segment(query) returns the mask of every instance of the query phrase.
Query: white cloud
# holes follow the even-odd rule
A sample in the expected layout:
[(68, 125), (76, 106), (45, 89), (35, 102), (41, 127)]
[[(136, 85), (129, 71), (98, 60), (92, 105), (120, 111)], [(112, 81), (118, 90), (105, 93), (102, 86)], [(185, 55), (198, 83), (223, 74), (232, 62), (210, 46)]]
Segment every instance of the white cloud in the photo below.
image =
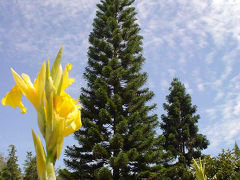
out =
[[(216, 0), (208, 1), (210, 0), (182, 1), (181, 0), (175, 1), (166, 1), (147, 0), (149, 1), (139, 0), (136, 4), (139, 20), (142, 26), (145, 39), (145, 41), (152, 41), (152, 37), (161, 38), (165, 42), (163, 46), (166, 44), (173, 48), (178, 39), (182, 47), (185, 48), (194, 45), (200, 48), (206, 47), (208, 44), (208, 37), (212, 38), (217, 46), (223, 46), (226, 39), (232, 37), (240, 43), (240, 33), (239, 35), (240, 27), (240, 1), (228, 0), (230, 1)], [(162, 33), (156, 33), (160, 31)]]
[[(87, 61), (88, 36), (92, 28), (92, 21), (96, 12), (96, 4), (99, 0), (73, 0), (69, 1), (59, 0), (37, 0), (35, 1), (23, 0), (14, 2), (10, 1), (4, 3), (0, 3), (1, 10), (0, 15), (3, 19), (0, 31), (4, 36), (0, 37), (0, 53), (5, 55), (9, 59), (0, 59), (7, 61), (12, 60), (13, 62), (17, 61), (25, 64), (27, 69), (40, 65), (43, 60), (49, 58), (52, 63), (61, 45), (64, 45), (63, 58), (62, 64), (69, 62), (73, 63), (72, 77), (79, 78), (79, 73), (81, 76)], [(77, 80), (76, 84), (68, 90), (75, 94), (79, 94), (80, 90), (76, 87), (84, 80), (81, 78)]]
[(197, 86), (199, 91), (204, 91), (205, 90), (204, 85), (203, 83), (199, 83)]
[(194, 91), (193, 90), (190, 86), (188, 82), (185, 82), (184, 85), (186, 89), (186, 92), (192, 95)]
[[(202, 105), (201, 109), (205, 109), (204, 113), (211, 119), (210, 125), (204, 125), (206, 134), (211, 141), (211, 145), (210, 149), (214, 147), (219, 147), (220, 144), (226, 144), (230, 145), (240, 134), (239, 122), (240, 118), (240, 99), (239, 94), (240, 90), (239, 86), (240, 82), (236, 75), (240, 66), (239, 60), (240, 48), (240, 1), (232, 0), (204, 0), (186, 1), (178, 0), (174, 1), (138, 0), (137, 6), (139, 21), (141, 24), (145, 47), (155, 49), (155, 53), (161, 56), (162, 63), (159, 62), (159, 66), (168, 70), (168, 74), (170, 75), (169, 69), (175, 69), (178, 76), (183, 77), (184, 81), (190, 83), (184, 83), (188, 92), (192, 95), (193, 91), (196, 96), (203, 93), (208, 97)], [(169, 76), (160, 76), (162, 85), (167, 84), (165, 78)], [(199, 91), (195, 93), (195, 88)]]
[(168, 81), (166, 80), (161, 80), (160, 83), (160, 88), (164, 91), (166, 91), (169, 86), (170, 86)]
[(194, 81), (196, 84), (198, 90), (202, 92), (205, 90), (205, 82), (204, 84), (200, 73), (200, 69), (198, 69), (200, 68), (196, 69), (193, 71), (193, 75)]
[(215, 102), (221, 100), (223, 98), (224, 94), (225, 93), (221, 90), (219, 90), (216, 95), (214, 99)]
[[(8, 16), (10, 17), (7, 23), (2, 26), (3, 32), (7, 40), (6, 45), (10, 46), (11, 50), (5, 52), (11, 54), (11, 51), (18, 53), (22, 53), (32, 51), (31, 55), (39, 56), (39, 54), (45, 54), (53, 56), (62, 43), (65, 47), (65, 54), (73, 60), (80, 56), (85, 57), (87, 49), (86, 44), (90, 30), (92, 20), (95, 14), (97, 0), (93, 0), (89, 1), (85, 0), (77, 0), (69, 1), (57, 0), (43, 1), (39, 0), (35, 1), (24, 0), (18, 3), (10, 2), (3, 7), (3, 11), (12, 11), (15, 13)], [(35, 57), (29, 57), (30, 58), (24, 60), (30, 64)], [(75, 52), (74, 56), (71, 55)]]
[(214, 108), (210, 108), (205, 110), (207, 115), (208, 115), (209, 119), (211, 120), (215, 120), (217, 117), (217, 110)]
[(171, 68), (167, 70), (169, 71), (168, 72), (171, 77), (171, 78), (175, 77), (176, 74), (176, 70)]
[[(238, 75), (231, 79), (223, 98), (222, 99), (223, 102), (210, 109), (207, 109), (207, 113), (209, 114), (210, 118), (217, 121), (206, 128), (205, 131), (213, 144), (211, 147), (212, 148), (219, 146), (220, 144), (224, 144), (227, 146), (232, 145), (237, 138), (238, 140), (238, 137), (240, 133), (240, 128), (239, 124), (240, 120), (240, 88), (238, 84), (240, 84), (240, 74), (238, 74)], [(219, 95), (217, 96), (221, 96), (223, 95)]]

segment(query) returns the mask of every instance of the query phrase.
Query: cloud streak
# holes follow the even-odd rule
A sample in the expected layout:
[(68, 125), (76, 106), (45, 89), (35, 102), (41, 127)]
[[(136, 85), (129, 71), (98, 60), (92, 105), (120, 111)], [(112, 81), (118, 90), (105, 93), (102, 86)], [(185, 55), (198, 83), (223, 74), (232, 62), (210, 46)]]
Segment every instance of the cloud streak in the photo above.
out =
[[(240, 120), (239, 90), (238, 85), (240, 83), (238, 77), (238, 70), (240, 66), (239, 60), (240, 48), (240, 1), (230, 0), (226, 1), (222, 0), (217, 0), (175, 1), (171, 0), (157, 1), (153, 0), (145, 1), (141, 0), (136, 2), (136, 6), (138, 11), (138, 18), (142, 29), (142, 33), (145, 39), (144, 44), (145, 49), (151, 49), (151, 51), (145, 51), (145, 55), (152, 65), (148, 65), (152, 70), (149, 75), (155, 79), (151, 82), (157, 87), (162, 89), (163, 91), (157, 94), (158, 98), (163, 94), (168, 93), (166, 89), (167, 84), (172, 77), (172, 72), (161, 71), (159, 78), (154, 78), (159, 72), (156, 67), (160, 69), (174, 69), (176, 74), (185, 84), (197, 105), (201, 107), (204, 119), (203, 122), (208, 122), (208, 124), (199, 124), (205, 128), (201, 131), (206, 133), (211, 142), (210, 151), (220, 147), (224, 144), (231, 145), (235, 140), (239, 140), (240, 130), (238, 124)], [(155, 65), (155, 69), (150, 67)]]
[[(173, 77), (177, 76), (185, 85), (192, 97), (193, 104), (197, 104), (200, 108), (204, 118), (202, 122), (207, 122), (207, 124), (200, 124), (204, 132), (211, 141), (211, 149), (217, 149), (223, 144), (229, 145), (239, 139), (240, 131), (238, 124), (240, 120), (240, 77), (239, 71), (240, 63), (240, 1), (232, 0), (197, 0), (193, 1), (171, 0), (137, 0), (134, 4), (138, 13), (137, 18), (141, 28), (141, 33), (144, 37), (144, 54), (146, 61), (143, 70), (149, 72), (149, 86), (155, 93), (159, 108), (168, 92), (168, 88)], [(27, 0), (7, 1), (0, 1), (0, 15), (1, 21), (0, 34), (4, 34), (0, 39), (0, 51), (1, 61), (7, 62), (12, 66), (22, 64), (22, 69), (35, 70), (43, 60), (49, 57), (52, 61), (61, 45), (64, 44), (63, 63), (69, 62), (73, 63), (73, 69), (70, 75), (78, 79), (69, 91), (77, 98), (81, 87), (86, 85), (82, 78), (82, 74), (87, 61), (88, 36), (92, 28), (92, 21), (95, 16), (96, 4), (100, 0), (37, 0), (33, 1)]]

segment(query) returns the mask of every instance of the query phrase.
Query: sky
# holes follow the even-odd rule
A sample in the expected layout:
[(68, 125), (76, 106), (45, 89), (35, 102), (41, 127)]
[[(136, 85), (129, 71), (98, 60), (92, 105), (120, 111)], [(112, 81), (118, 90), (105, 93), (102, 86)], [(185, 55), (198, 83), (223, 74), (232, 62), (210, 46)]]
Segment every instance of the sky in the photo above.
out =
[[(198, 124), (200, 133), (205, 134), (210, 141), (208, 149), (203, 153), (214, 155), (220, 153), (222, 148), (232, 148), (235, 142), (240, 143), (240, 0), (235, 0), (136, 0), (135, 5), (137, 13), (137, 20), (141, 29), (140, 34), (144, 37), (143, 44), (143, 54), (146, 60), (142, 70), (148, 73), (148, 79), (147, 86), (156, 94), (151, 103), (157, 103), (158, 107), (155, 112), (160, 116), (164, 112), (162, 106), (166, 99), (171, 80), (175, 77), (179, 78), (192, 98), (192, 104), (197, 105), (197, 112), (201, 117)], [(64, 45), (62, 64), (72, 63), (73, 68), (69, 75), (77, 80), (69, 87), (68, 92), (73, 97), (77, 99), (80, 93), (80, 88), (85, 87), (86, 83), (82, 75), (87, 64), (88, 36), (92, 29), (92, 24), (96, 11), (96, 5), (100, 0), (8, 0), (0, 0), (0, 95), (1, 99), (15, 84), (10, 71), (11, 66), (18, 74), (27, 73), (33, 81), (43, 61), (48, 58), (53, 61), (61, 45)], [(28, 109), (26, 114), (22, 115), (18, 109), (0, 105), (0, 152), (7, 156), (7, 149), (10, 144), (14, 144), (17, 150), (18, 162), (22, 168), (27, 151), (34, 151), (31, 129), (40, 135), (37, 125), (36, 112), (27, 99), (23, 97), (23, 102)], [(71, 135), (64, 140), (64, 147), (77, 143)], [(64, 167), (63, 160), (64, 155), (63, 150), (61, 158), (57, 162), (56, 167)]]

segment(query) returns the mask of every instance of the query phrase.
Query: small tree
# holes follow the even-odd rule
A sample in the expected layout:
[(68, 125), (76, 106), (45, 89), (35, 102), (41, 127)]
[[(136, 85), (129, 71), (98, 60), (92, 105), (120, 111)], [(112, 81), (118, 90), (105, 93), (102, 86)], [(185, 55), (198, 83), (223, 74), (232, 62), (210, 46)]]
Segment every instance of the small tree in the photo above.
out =
[(172, 156), (172, 161), (167, 165), (181, 164), (186, 167), (190, 165), (193, 158), (199, 158), (201, 155), (201, 150), (206, 149), (209, 143), (208, 139), (203, 135), (198, 133), (198, 128), (197, 124), (200, 116), (195, 114), (197, 110), (196, 106), (192, 104), (190, 95), (186, 93), (186, 90), (183, 84), (176, 78), (174, 78), (169, 89), (170, 93), (166, 98), (167, 102), (163, 104), (164, 110), (168, 113), (161, 115), (162, 121), (160, 126), (163, 132), (163, 136), (165, 137), (164, 149)]
[(215, 157), (206, 156), (204, 159), (206, 170), (207, 177), (214, 179), (214, 178), (218, 180), (239, 180), (240, 178), (240, 173), (237, 165), (238, 163), (233, 151), (227, 150), (222, 150), (222, 152), (217, 155), (219, 156)]
[(22, 176), (21, 177), (21, 172), (18, 164), (17, 163), (18, 159), (16, 155), (16, 149), (14, 145), (10, 145), (9, 148), (8, 152), (9, 152), (7, 159), (7, 161), (6, 165), (3, 170), (2, 174), (2, 178), (5, 180), (19, 180)]
[(26, 161), (25, 159), (24, 168), (24, 178), (22, 179), (27, 180), (37, 180), (38, 178), (37, 170), (36, 157), (34, 157), (32, 156), (32, 152), (27, 152)]

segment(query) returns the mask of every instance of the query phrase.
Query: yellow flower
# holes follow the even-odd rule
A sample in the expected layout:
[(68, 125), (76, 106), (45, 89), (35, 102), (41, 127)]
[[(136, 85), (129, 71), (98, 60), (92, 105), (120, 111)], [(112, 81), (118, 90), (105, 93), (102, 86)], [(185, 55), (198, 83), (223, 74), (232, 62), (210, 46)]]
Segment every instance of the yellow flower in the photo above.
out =
[(81, 127), (80, 110), (80, 105), (77, 105), (78, 101), (79, 100), (75, 101), (70, 95), (65, 92), (65, 89), (74, 82), (74, 78), (69, 78), (69, 72), (72, 68), (72, 66), (69, 62), (66, 66), (63, 74), (61, 65), (59, 63), (59, 59), (54, 62), (52, 69), (50, 70), (49, 60), (47, 61), (46, 74), (45, 99), (45, 104), (46, 124), (47, 122), (46, 131), (46, 139), (47, 150), (55, 152), (55, 156), (54, 159), (59, 158), (60, 156), (64, 138), (69, 135), (76, 131)]
[[(45, 62), (43, 62), (40, 72), (37, 77), (33, 85), (32, 83), (29, 76), (28, 75), (23, 73), (21, 78), (12, 68), (11, 70), (16, 84), (8, 94), (3, 98), (2, 103), (4, 105), (9, 105), (13, 107), (14, 109), (17, 105), (21, 109), (24, 114), (26, 112), (26, 108), (24, 106), (21, 101), (21, 95), (24, 94), (29, 100), (33, 105), (37, 111), (38, 111), (43, 102), (43, 96), (45, 80)], [(12, 102), (15, 101), (15, 103)]]
[(63, 94), (65, 95), (59, 96), (60, 95), (53, 96), (53, 118), (52, 116), (53, 124), (53, 128), (51, 129), (47, 129), (47, 133), (46, 133), (48, 138), (46, 139), (47, 147), (50, 150), (56, 151), (56, 158), (59, 158), (60, 156), (64, 138), (65, 137), (71, 134), (80, 128), (82, 124), (81, 125), (80, 112), (80, 105), (77, 105), (77, 101), (74, 100), (71, 96), (66, 93)]
[(37, 76), (33, 84), (28, 75), (22, 73), (22, 77), (17, 74), (12, 68), (11, 70), (16, 84), (5, 96), (2, 100), (2, 105), (9, 105), (16, 109), (17, 105), (22, 111), (23, 114), (27, 111), (21, 101), (22, 93), (31, 102), (37, 111), (38, 125), (41, 132), (46, 143), (46, 155), (40, 139), (32, 130), (33, 138), (36, 152), (38, 173), (41, 180), (51, 177), (55, 177), (54, 170), (54, 166), (56, 159), (60, 157), (64, 139), (67, 136), (81, 128), (81, 123), (80, 110), (81, 106), (77, 104), (79, 100), (74, 100), (70, 95), (65, 92), (65, 89), (74, 82), (74, 79), (70, 78), (68, 73), (72, 68), (72, 64), (67, 64), (63, 73), (62, 68), (60, 63), (62, 55), (62, 47), (61, 47), (50, 71), (49, 59), (46, 66), (44, 61)]

